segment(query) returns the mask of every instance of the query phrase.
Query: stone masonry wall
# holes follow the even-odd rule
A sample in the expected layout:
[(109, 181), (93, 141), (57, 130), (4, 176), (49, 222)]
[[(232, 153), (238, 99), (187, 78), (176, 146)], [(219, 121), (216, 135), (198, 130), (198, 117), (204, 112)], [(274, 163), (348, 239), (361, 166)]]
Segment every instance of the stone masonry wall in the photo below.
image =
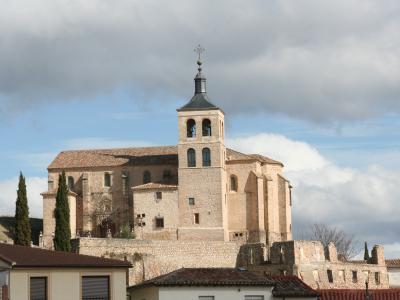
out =
[(73, 240), (73, 250), (78, 253), (82, 254), (126, 260), (130, 261), (134, 265), (129, 271), (129, 285), (137, 284), (143, 281), (172, 271), (184, 267), (230, 267), (243, 266), (247, 267), (251, 264), (259, 264), (263, 259), (264, 250), (261, 244), (251, 244), (245, 245), (233, 242), (213, 241), (209, 242), (199, 241), (170, 241), (110, 239), (90, 238), (81, 238)]
[[(176, 232), (179, 222), (177, 215), (178, 207), (178, 191), (175, 189), (159, 189), (155, 190), (151, 189), (152, 190), (134, 190), (133, 197), (135, 227), (136, 239), (176, 239)], [(142, 219), (145, 223), (145, 226), (138, 226), (138, 220), (136, 215), (142, 215), (145, 214), (145, 218)], [(163, 218), (164, 227), (160, 228), (156, 226), (156, 218)], [(161, 199), (157, 199), (156, 192), (161, 192)]]
[(375, 246), (372, 252), (372, 258), (369, 262), (351, 261), (345, 262), (338, 260), (337, 253), (335, 246), (331, 244), (325, 249), (319, 241), (291, 241), (274, 243), (270, 251), (270, 260), (268, 264), (251, 266), (252, 270), (265, 274), (276, 275), (296, 275), (313, 288), (320, 289), (364, 289), (367, 280), (371, 289), (389, 288), (387, 269), (384, 260), (383, 249), (381, 246)]

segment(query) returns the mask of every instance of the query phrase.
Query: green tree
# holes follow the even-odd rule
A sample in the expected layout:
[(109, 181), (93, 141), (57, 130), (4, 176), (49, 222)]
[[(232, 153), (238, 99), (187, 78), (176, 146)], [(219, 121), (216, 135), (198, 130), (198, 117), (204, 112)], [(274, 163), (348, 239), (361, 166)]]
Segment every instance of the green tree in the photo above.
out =
[(368, 261), (370, 258), (369, 252), (367, 244), (367, 242), (365, 242), (364, 258), (365, 261)]
[(29, 216), (29, 210), (28, 205), (26, 188), (25, 179), (21, 171), (19, 178), (19, 181), (17, 195), (15, 215), (14, 241), (14, 243), (18, 245), (29, 246), (31, 245), (31, 230)]
[(54, 242), (54, 247), (56, 251), (63, 251), (67, 252), (71, 251), (71, 245), (70, 241), (71, 237), (70, 224), (70, 215), (68, 199), (68, 185), (67, 187), (65, 172), (63, 171), (59, 176), (59, 181), (57, 193), (56, 198), (55, 219), (56, 223), (55, 234), (53, 242)]

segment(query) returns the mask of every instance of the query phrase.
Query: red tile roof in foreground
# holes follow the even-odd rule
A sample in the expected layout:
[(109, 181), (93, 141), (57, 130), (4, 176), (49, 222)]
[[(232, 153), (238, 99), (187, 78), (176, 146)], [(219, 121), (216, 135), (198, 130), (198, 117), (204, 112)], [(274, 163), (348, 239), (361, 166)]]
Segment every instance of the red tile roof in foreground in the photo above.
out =
[(132, 286), (128, 289), (137, 289), (146, 287), (191, 286), (259, 286), (264, 287), (268, 286), (273, 287), (272, 294), (277, 297), (318, 297), (318, 293), (295, 276), (266, 277), (262, 275), (248, 271), (232, 268), (182, 268), (172, 272), (146, 281), (136, 286)]
[(274, 276), (271, 278), (274, 282), (275, 286), (272, 292), (275, 297), (302, 297), (300, 296), (309, 297), (315, 297), (319, 296), (319, 293), (306, 284), (299, 278), (296, 276), (291, 275), (287, 276)]
[[(338, 290), (333, 289), (331, 290), (318, 290), (321, 296), (320, 300), (365, 300), (365, 290), (342, 290), (338, 289)], [(400, 300), (400, 289), (381, 289), (379, 290), (369, 290), (370, 300)]]
[(126, 268), (132, 267), (130, 263), (125, 261), (116, 260), (78, 254), (54, 251), (46, 250), (39, 248), (0, 243), (0, 260), (1, 260), (11, 265), (13, 269), (20, 268), (117, 268), (121, 267)]

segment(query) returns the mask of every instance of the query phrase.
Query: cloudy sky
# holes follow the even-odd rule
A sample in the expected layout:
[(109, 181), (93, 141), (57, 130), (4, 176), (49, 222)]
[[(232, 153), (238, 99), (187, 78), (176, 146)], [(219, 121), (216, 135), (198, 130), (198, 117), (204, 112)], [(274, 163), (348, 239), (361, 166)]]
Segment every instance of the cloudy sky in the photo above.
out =
[(13, 215), (18, 172), (22, 170), (27, 178), (32, 216), (41, 217), (41, 201), (39, 193), (46, 189), (46, 167), (59, 150), (66, 149), (176, 144), (177, 140), (176, 108), (188, 101), (193, 93), (193, 79), (196, 69), (194, 48), (199, 42), (205, 47), (204, 64), (210, 98), (226, 112), (228, 145), (244, 152), (258, 152), (284, 162), (287, 176), (294, 186), (293, 227), (298, 231), (313, 222), (322, 222), (344, 229), (362, 241), (384, 244), (388, 256), (400, 257), (400, 210), (398, 189), (400, 182), (400, 2), (396, 0), (278, 1), (190, 1), (39, 0), (34, 2), (19, 0), (0, 0), (0, 214)]

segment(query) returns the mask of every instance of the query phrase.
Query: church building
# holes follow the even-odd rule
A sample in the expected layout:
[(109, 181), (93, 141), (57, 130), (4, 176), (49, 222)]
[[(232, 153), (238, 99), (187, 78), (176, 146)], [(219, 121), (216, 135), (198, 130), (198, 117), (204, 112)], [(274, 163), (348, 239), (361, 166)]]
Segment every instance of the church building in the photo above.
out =
[(282, 242), (292, 239), (291, 218), (291, 199), (290, 184), (283, 176), (283, 163), (259, 154), (247, 154), (225, 147), (225, 114), (222, 109), (212, 103), (207, 94), (205, 78), (200, 59), (198, 65), (198, 72), (194, 80), (195, 84), (194, 95), (189, 102), (177, 109), (179, 139), (177, 145), (153, 147), (61, 151), (48, 167), (48, 191), (43, 193), (43, 214), (44, 224), (43, 239), (50, 247), (55, 228), (54, 210), (59, 173), (65, 171), (69, 188), (70, 215), (72, 236), (117, 237), (127, 228), (135, 233), (136, 239), (153, 240), (172, 240), (237, 241), (252, 243), (263, 243), (270, 246), (275, 242)]

